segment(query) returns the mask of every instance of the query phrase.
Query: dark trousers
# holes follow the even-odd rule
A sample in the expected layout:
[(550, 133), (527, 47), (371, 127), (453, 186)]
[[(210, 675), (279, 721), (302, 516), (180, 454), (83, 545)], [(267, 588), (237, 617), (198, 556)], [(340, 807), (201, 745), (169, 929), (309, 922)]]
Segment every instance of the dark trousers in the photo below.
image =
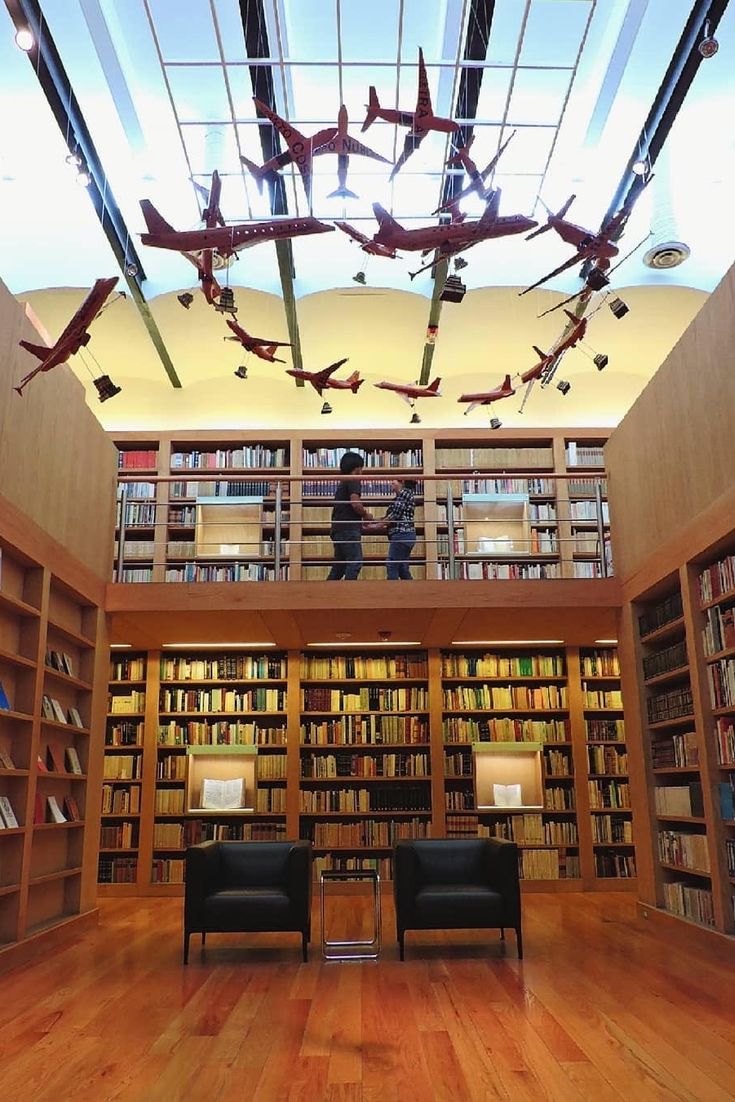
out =
[(387, 563), (387, 580), (412, 580), (409, 564), (410, 556), (416, 541), (416, 533), (407, 531), (396, 533), (390, 536)]
[(361, 538), (361, 528), (351, 526), (330, 532), (334, 550), (334, 561), (326, 580), (357, 580), (363, 563), (363, 558)]

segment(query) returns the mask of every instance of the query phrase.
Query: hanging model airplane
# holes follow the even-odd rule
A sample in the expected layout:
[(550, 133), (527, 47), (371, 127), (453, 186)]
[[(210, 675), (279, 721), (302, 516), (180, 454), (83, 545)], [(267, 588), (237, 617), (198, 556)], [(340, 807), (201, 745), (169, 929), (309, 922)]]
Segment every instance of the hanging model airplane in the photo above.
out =
[(460, 403), (470, 403), (464, 413), (467, 415), (479, 406), (485, 406), (511, 396), (516, 392), (511, 383), (511, 376), (508, 373), (501, 384), (495, 388), (489, 391), (470, 394), (463, 394), (456, 400)]
[(335, 221), (335, 225), (346, 234), (359, 244), (361, 250), (368, 254), (395, 259), (397, 255), (396, 248), (378, 243), (361, 232), (348, 223), (341, 221)]
[(233, 320), (227, 320), (227, 324), (234, 336), (224, 338), (224, 340), (239, 342), (246, 351), (254, 353), (258, 357), (269, 362), (287, 362), (274, 356), (276, 349), (280, 347), (291, 347), (290, 342), (278, 342), (252, 336)]
[(442, 397), (439, 388), (442, 379), (438, 378), (426, 386), (418, 384), (405, 384), (393, 383), (385, 381), (373, 384), (377, 388), (397, 393), (397, 394), (412, 407), (416, 399)]
[(369, 88), (369, 100), (366, 117), (362, 127), (363, 132), (367, 130), (377, 118), (411, 128), (405, 139), (403, 152), (394, 166), (390, 176), (391, 182), (411, 155), (419, 146), (430, 131), (453, 133), (459, 128), (459, 124), (450, 119), (436, 116), (433, 109), (422, 49), (419, 47), (418, 74), (418, 88), (415, 111), (409, 112), (381, 107), (374, 85)]
[[(523, 215), (499, 216), (498, 211), (500, 191), (496, 189), (481, 218), (442, 225), (405, 229), (379, 204), (373, 204), (373, 209), (380, 228), (373, 238), (374, 243), (408, 251), (436, 251), (439, 258), (450, 258), (485, 240), (508, 235), (523, 233), (537, 224), (532, 220)], [(415, 272), (409, 273), (412, 279), (421, 272), (433, 267), (436, 262), (436, 258)]]
[(591, 260), (603, 271), (610, 265), (610, 261), (618, 255), (619, 249), (610, 239), (617, 234), (628, 217), (630, 212), (623, 208), (618, 212), (596, 233), (565, 220), (564, 216), (575, 198), (574, 193), (563, 205), (558, 212), (554, 213), (542, 202), (547, 214), (547, 223), (528, 235), (528, 241), (552, 229), (567, 243), (573, 245), (577, 251), (572, 257), (518, 294), (524, 295), (561, 273), (581, 262)]
[(346, 183), (350, 155), (367, 157), (385, 163), (389, 163), (386, 158), (370, 149), (357, 139), (348, 134), (348, 117), (346, 107), (341, 104), (338, 115), (338, 123), (336, 135), (327, 142), (318, 150), (319, 154), (336, 154), (338, 158), (338, 188), (329, 194), (328, 198), (340, 197), (345, 198), (358, 198), (358, 195), (347, 188)]
[(196, 267), (205, 297), (210, 305), (222, 292), (213, 273), (213, 269), (241, 250), (263, 242), (332, 231), (333, 227), (323, 223), (312, 217), (283, 218), (233, 225), (217, 225), (197, 230), (176, 231), (162, 216), (149, 200), (141, 200), (140, 204), (148, 231), (141, 235), (141, 242), (145, 245), (179, 252)]
[(485, 203), (492, 197), (493, 189), (485, 187), (485, 182), (494, 170), (500, 158), (515, 134), (514, 129), (485, 168), (481, 173), (468, 153), (474, 141), (474, 134), (469, 140), (466, 145), (458, 149), (446, 162), (447, 167), (462, 165), (471, 182), (457, 195), (432, 212), (436, 214), (446, 210), (455, 211), (460, 201), (475, 192)]
[(543, 378), (548, 368), (553, 364), (557, 357), (557, 352), (546, 354), (536, 346), (532, 348), (539, 358), (539, 361), (531, 368), (520, 375), (521, 383), (525, 384)]
[[(270, 120), (275, 130), (282, 136), (288, 147), (288, 160), (294, 163), (301, 176), (307, 200), (311, 199), (312, 158), (318, 153), (326, 150), (326, 146), (337, 134), (337, 127), (327, 128), (310, 137), (304, 135), (265, 104), (255, 98), (254, 103), (259, 112)], [(280, 157), (273, 158), (257, 171), (256, 178), (258, 174), (265, 174), (267, 169), (275, 170), (274, 163), (286, 155), (281, 153)], [(252, 171), (250, 162), (245, 161), (248, 168)]]
[(320, 397), (325, 389), (349, 390), (356, 394), (364, 380), (360, 378), (358, 371), (354, 371), (347, 379), (341, 380), (332, 378), (332, 376), (343, 364), (347, 362), (348, 358), (344, 358), (319, 371), (311, 372), (301, 369), (288, 369), (285, 373), (297, 379), (306, 380), (316, 391)]
[(65, 362), (90, 342), (89, 327), (101, 311), (108, 297), (118, 281), (119, 276), (97, 279), (83, 302), (51, 348), (24, 340), (19, 341), (19, 345), (41, 361), (34, 369), (25, 375), (18, 386), (13, 388), (21, 396), (26, 385), (40, 372), (47, 372)]

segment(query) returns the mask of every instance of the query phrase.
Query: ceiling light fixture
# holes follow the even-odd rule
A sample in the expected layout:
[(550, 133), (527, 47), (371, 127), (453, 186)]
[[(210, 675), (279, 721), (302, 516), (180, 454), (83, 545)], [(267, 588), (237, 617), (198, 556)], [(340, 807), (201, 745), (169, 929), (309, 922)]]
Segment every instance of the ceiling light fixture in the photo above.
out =
[(646, 176), (649, 170), (648, 160), (645, 158), (638, 158), (631, 164), (631, 171), (637, 176)]
[(65, 163), (71, 167), (78, 169), (82, 166), (82, 158), (76, 150), (67, 154), (65, 158)]
[(76, 183), (80, 186), (87, 188), (91, 186), (91, 177), (88, 171), (81, 169), (76, 176)]
[(127, 649), (132, 648), (132, 644), (128, 643), (110, 643), (110, 649)]
[(594, 642), (595, 644), (604, 645), (618, 645), (618, 639), (616, 638), (614, 639), (595, 639)]
[(562, 639), (513, 639), (507, 640), (493, 639), (487, 640), (453, 640), (451, 646), (488, 646), (486, 645), (499, 646), (532, 645), (544, 646), (551, 645), (563, 645), (565, 641)]
[(16, 31), (15, 38), (15, 42), (19, 49), (27, 53), (31, 51), (35, 44), (35, 39), (33, 34), (28, 26), (23, 26)]
[(423, 645), (421, 641), (399, 640), (391, 640), (389, 641), (335, 642), (310, 642), (305, 645), (310, 648), (332, 649), (359, 648), (411, 647)]
[(704, 26), (704, 36), (698, 45), (698, 51), (701, 57), (705, 59), (711, 58), (718, 52), (719, 44), (716, 38), (710, 34), (710, 21), (706, 20)]
[(162, 649), (182, 649), (193, 650), (216, 649), (226, 649), (230, 650), (241, 649), (249, 649), (272, 648), (276, 646), (276, 642), (254, 642), (250, 643), (234, 642), (228, 642), (173, 642), (161, 644)]

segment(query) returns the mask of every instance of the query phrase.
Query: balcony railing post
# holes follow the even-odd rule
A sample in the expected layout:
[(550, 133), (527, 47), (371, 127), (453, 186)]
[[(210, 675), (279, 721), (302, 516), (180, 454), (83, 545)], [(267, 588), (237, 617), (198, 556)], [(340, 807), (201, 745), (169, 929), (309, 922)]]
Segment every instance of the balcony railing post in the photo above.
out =
[(116, 580), (120, 583), (123, 579), (124, 559), (124, 555), (126, 535), (126, 525), (127, 499), (128, 495), (127, 486), (124, 482), (120, 484), (118, 501), (119, 513), (118, 542), (118, 549), (116, 565)]
[(454, 523), (453, 494), (451, 484), (448, 480), (446, 503), (448, 535), (448, 560), (449, 576), (452, 580), (456, 578), (456, 565), (454, 541), (455, 532)]
[(598, 479), (595, 484), (596, 519), (597, 523), (598, 543), (600, 554), (600, 559), (601, 577), (608, 577), (605, 543), (605, 534), (603, 510), (602, 484)]
[(282, 493), (282, 482), (277, 480), (275, 490), (275, 512), (274, 535), (275, 546), (274, 547), (274, 570), (275, 580), (279, 580), (281, 567), (281, 546), (282, 518), (281, 514), (283, 494)]

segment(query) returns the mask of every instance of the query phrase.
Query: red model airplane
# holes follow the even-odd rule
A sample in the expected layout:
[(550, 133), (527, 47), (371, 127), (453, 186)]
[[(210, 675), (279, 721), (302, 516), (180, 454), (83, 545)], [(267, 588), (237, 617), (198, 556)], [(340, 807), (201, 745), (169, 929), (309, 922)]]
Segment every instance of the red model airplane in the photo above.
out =
[(339, 187), (329, 194), (329, 198), (339, 197), (346, 198), (359, 198), (355, 193), (346, 188), (346, 182), (350, 155), (362, 156), (374, 159), (385, 163), (389, 163), (387, 159), (369, 148), (357, 139), (348, 134), (348, 117), (346, 107), (341, 104), (338, 115), (338, 125), (336, 135), (317, 151), (321, 154), (336, 154), (338, 158), (338, 177)]
[(493, 189), (485, 187), (485, 182), (497, 165), (500, 158), (515, 134), (514, 129), (482, 172), (478, 170), (476, 164), (469, 155), (469, 151), (474, 141), (474, 134), (465, 146), (458, 149), (446, 162), (447, 167), (461, 164), (470, 178), (470, 183), (459, 194), (436, 209), (433, 213), (438, 213), (445, 210), (455, 210), (458, 203), (473, 192), (477, 193), (482, 200), (486, 202), (492, 197)]
[(529, 240), (552, 229), (566, 242), (576, 248), (576, 253), (569, 259), (525, 289), (519, 294), (523, 295), (540, 286), (548, 280), (579, 263), (588, 260), (593, 260), (603, 269), (608, 267), (611, 259), (618, 255), (619, 248), (610, 240), (627, 218), (629, 213), (623, 209), (616, 214), (600, 229), (599, 233), (594, 233), (563, 219), (575, 197), (573, 194), (563, 205), (558, 212), (554, 213), (542, 202), (548, 216), (546, 224), (538, 228), (528, 236)]
[(291, 347), (290, 342), (278, 342), (252, 336), (233, 320), (227, 320), (227, 324), (234, 336), (223, 338), (227, 341), (238, 341), (246, 351), (251, 352), (263, 360), (270, 362), (287, 362), (274, 356), (275, 350), (280, 347)]
[[(295, 164), (301, 175), (307, 199), (311, 200), (311, 174), (313, 157), (319, 152), (326, 151), (326, 144), (337, 135), (337, 127), (330, 127), (310, 137), (303, 135), (292, 125), (256, 98), (254, 102), (257, 109), (270, 120), (273, 126), (286, 142), (288, 149), (288, 159)], [(275, 164), (286, 154), (282, 154), (268, 162), (255, 174), (265, 174), (267, 170), (274, 170)], [(250, 163), (245, 161), (248, 168), (252, 171)]]
[(391, 391), (396, 393), (410, 405), (412, 405), (416, 399), (441, 397), (439, 387), (442, 379), (438, 378), (426, 386), (415, 384), (401, 384), (384, 381), (373, 384), (376, 388)]
[(417, 101), (414, 112), (406, 112), (395, 109), (385, 108), (380, 105), (375, 87), (371, 86), (369, 90), (369, 103), (367, 107), (367, 115), (362, 127), (364, 133), (377, 118), (411, 128), (405, 139), (403, 152), (394, 166), (390, 176), (390, 181), (394, 178), (411, 155), (419, 146), (428, 133), (433, 130), (445, 133), (453, 133), (459, 128), (459, 124), (452, 120), (434, 115), (422, 49), (419, 48)]
[(350, 390), (355, 394), (364, 381), (359, 375), (359, 371), (355, 371), (345, 380), (332, 379), (332, 375), (346, 362), (348, 358), (344, 358), (317, 372), (311, 372), (301, 369), (288, 369), (285, 373), (295, 378), (307, 381), (321, 397), (324, 389)]
[(546, 354), (536, 346), (532, 347), (539, 358), (539, 362), (527, 371), (521, 374), (521, 382), (524, 384), (543, 377), (546, 371), (551, 365), (557, 357), (557, 352)]
[(62, 332), (55, 344), (50, 347), (35, 344), (24, 339), (19, 342), (20, 346), (41, 361), (33, 370), (25, 375), (18, 386), (14, 388), (18, 394), (22, 395), (24, 387), (40, 372), (46, 372), (65, 362), (83, 346), (87, 345), (90, 339), (88, 328), (101, 311), (108, 297), (118, 281), (117, 277), (97, 279), (86, 298)]
[(553, 354), (555, 358), (568, 349), (573, 347), (585, 337), (588, 321), (587, 317), (579, 317), (567, 310), (563, 310), (572, 324), (567, 335), (563, 338), (559, 344), (555, 346)]
[(221, 225), (195, 230), (177, 231), (166, 221), (149, 200), (142, 200), (140, 204), (149, 232), (140, 236), (144, 245), (178, 251), (196, 267), (203, 291), (209, 304), (220, 295), (221, 290), (213, 273), (218, 261), (234, 256), (239, 251), (262, 242), (332, 231), (333, 227), (323, 223), (312, 217), (282, 218), (229, 226)]
[(482, 392), (471, 394), (463, 394), (458, 399), (458, 403), (470, 403), (464, 413), (468, 414), (479, 406), (489, 405), (500, 400), (511, 396), (516, 392), (511, 383), (511, 377), (508, 373), (501, 384), (492, 390), (486, 392)]
[(353, 227), (348, 223), (340, 221), (335, 221), (336, 226), (360, 245), (361, 250), (368, 254), (390, 258), (396, 258), (397, 254), (396, 249), (392, 247), (378, 243)]
[(193, 180), (195, 189), (203, 198), (206, 205), (202, 211), (202, 220), (208, 228), (213, 228), (218, 225), (225, 226), (225, 222), (220, 209), (220, 203), (222, 184), (218, 171), (214, 170), (212, 174), (211, 184), (209, 189)]
[[(499, 216), (498, 211), (500, 192), (498, 188), (494, 193), (481, 218), (442, 225), (405, 229), (379, 204), (373, 204), (373, 209), (379, 224), (379, 230), (373, 239), (374, 243), (396, 249), (404, 249), (408, 251), (437, 251), (440, 258), (450, 258), (485, 240), (508, 235), (522, 233), (537, 224), (524, 215)], [(410, 273), (411, 279), (434, 265), (435, 259), (417, 271)]]

